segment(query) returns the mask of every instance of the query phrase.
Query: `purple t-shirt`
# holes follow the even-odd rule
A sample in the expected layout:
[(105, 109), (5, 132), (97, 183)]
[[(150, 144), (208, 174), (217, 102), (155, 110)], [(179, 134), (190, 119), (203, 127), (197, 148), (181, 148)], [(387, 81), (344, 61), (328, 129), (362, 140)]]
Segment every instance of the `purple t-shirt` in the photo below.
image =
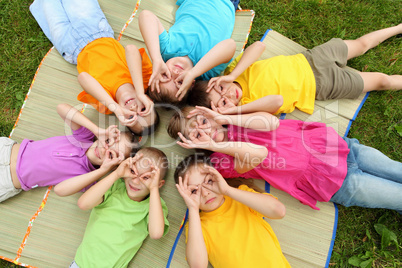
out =
[(67, 136), (59, 136), (53, 137), (43, 140), (35, 141), (24, 139), (21, 144), (18, 155), (16, 170), (22, 189), (26, 191), (36, 187), (55, 185), (67, 179), (93, 171), (95, 168), (90, 162), (86, 155), (87, 149), (93, 144), (94, 134), (88, 129), (82, 127), (77, 130), (73, 131), (73, 135)]

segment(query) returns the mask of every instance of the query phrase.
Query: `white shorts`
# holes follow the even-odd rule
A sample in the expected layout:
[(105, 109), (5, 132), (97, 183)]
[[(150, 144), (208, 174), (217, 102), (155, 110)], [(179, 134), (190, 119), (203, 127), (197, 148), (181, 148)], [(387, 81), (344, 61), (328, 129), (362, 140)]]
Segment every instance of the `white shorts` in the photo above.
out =
[(19, 193), (23, 189), (16, 189), (13, 184), (11, 175), (10, 166), (11, 151), (13, 146), (16, 142), (14, 140), (4, 137), (0, 137), (0, 203), (7, 199)]

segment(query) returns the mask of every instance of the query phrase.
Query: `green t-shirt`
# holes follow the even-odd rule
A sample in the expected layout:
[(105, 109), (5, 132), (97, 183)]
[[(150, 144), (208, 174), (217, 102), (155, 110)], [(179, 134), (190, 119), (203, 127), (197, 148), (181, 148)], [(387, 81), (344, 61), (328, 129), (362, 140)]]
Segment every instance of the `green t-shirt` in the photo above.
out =
[[(149, 198), (139, 202), (131, 200), (127, 194), (125, 184), (123, 180), (119, 178), (104, 195), (104, 201), (100, 204), (92, 209), (87, 225), (83, 239), (76, 253), (75, 261), (80, 268), (93, 267), (103, 267), (107, 268), (116, 267), (126, 267), (141, 246), (144, 240), (148, 235)], [(167, 218), (167, 207), (164, 201), (161, 199), (165, 222), (164, 236), (168, 232), (169, 226)]]

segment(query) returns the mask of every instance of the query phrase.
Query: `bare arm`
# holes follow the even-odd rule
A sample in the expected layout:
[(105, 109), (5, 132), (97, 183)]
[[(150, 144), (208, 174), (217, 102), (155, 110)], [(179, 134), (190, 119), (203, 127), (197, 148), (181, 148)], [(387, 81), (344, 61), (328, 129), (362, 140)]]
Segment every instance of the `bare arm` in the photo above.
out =
[(76, 130), (80, 128), (82, 126), (88, 129), (97, 136), (99, 132), (99, 127), (90, 120), (84, 115), (76, 109), (70, 105), (68, 104), (59, 104), (57, 107), (57, 111), (60, 116), (65, 122), (68, 126), (69, 125), (72, 130)]
[(260, 41), (257, 41), (245, 49), (243, 55), (239, 61), (236, 66), (230, 74), (230, 76), (234, 78), (232, 79), (234, 80), (241, 74), (252, 64), (256, 61), (257, 61), (265, 49), (266, 45)]
[(106, 154), (110, 156), (102, 164), (100, 168), (84, 174), (77, 176), (71, 178), (63, 181), (57, 184), (54, 189), (55, 193), (60, 196), (68, 196), (78, 192), (84, 188), (95, 182), (99, 180), (115, 167), (118, 164), (122, 161), (122, 158), (119, 158), (115, 152), (107, 150)]
[(252, 102), (234, 107), (233, 113), (236, 114), (246, 114), (258, 112), (266, 112), (274, 115), (283, 104), (283, 99), (282, 95), (269, 95), (258, 99)]
[(160, 181), (160, 169), (156, 167), (152, 166), (152, 170), (149, 174), (145, 174), (140, 177), (142, 183), (149, 189), (150, 193), (149, 217), (148, 224), (148, 228), (149, 234), (152, 239), (158, 239), (163, 236), (165, 224), (163, 211), (160, 196), (159, 189), (164, 183), (164, 181)]
[(165, 29), (157, 17), (152, 12), (147, 10), (143, 10), (139, 16), (139, 25), (142, 36), (144, 39), (147, 48), (151, 58), (153, 62), (155, 61), (162, 60), (163, 62), (160, 51), (159, 36)]
[(182, 177), (179, 177), (179, 184), (176, 184), (176, 187), (184, 200), (187, 206), (189, 211), (188, 232), (186, 248), (186, 255), (187, 261), (190, 267), (208, 267), (208, 254), (206, 248), (205, 242), (203, 237), (200, 218), (199, 214), (199, 210), (201, 190), (201, 185), (196, 186), (194, 185), (188, 186), (188, 174), (184, 178), (184, 182)]
[[(230, 74), (218, 77), (211, 78), (208, 84), (207, 93), (214, 87), (219, 87), (221, 83), (231, 83), (261, 56), (265, 48), (265, 44), (259, 41), (258, 41), (247, 47), (239, 61)], [(222, 94), (226, 93), (223, 89)]]
[(85, 91), (86, 92), (98, 100), (98, 101), (103, 103), (106, 107), (112, 111), (118, 106), (119, 106), (113, 99), (109, 94), (107, 94), (105, 90), (99, 82), (93, 77), (88, 73), (84, 72), (81, 72), (78, 76), (78, 80), (81, 86)]
[(225, 195), (230, 197), (242, 203), (252, 209), (260, 213), (269, 218), (274, 219), (280, 219), (284, 217), (286, 212), (286, 208), (282, 203), (272, 196), (264, 194), (245, 191), (229, 186), (222, 176), (215, 168), (211, 167), (207, 167), (204, 173), (208, 173), (211, 175), (212, 181), (203, 183), (202, 186), (216, 193)]
[(220, 42), (213, 47), (208, 53), (204, 55), (198, 63), (189, 71), (180, 75), (180, 76), (175, 79), (182, 82), (182, 84), (176, 95), (180, 101), (184, 96), (186, 92), (187, 92), (195, 78), (196, 78), (215, 67), (223, 63), (225, 63), (231, 60), (235, 52), (236, 48), (236, 42), (232, 39), (227, 39)]
[[(142, 70), (142, 58), (140, 53), (137, 47), (133, 45), (127, 45), (125, 49), (126, 59), (127, 63), (133, 83), (136, 92), (137, 98), (140, 102), (138, 104), (138, 108), (137, 113), (143, 116), (145, 116), (149, 114), (153, 108), (153, 102), (146, 96), (143, 83)], [(141, 108), (145, 108), (144, 112)]]
[(78, 75), (78, 80), (82, 88), (89, 94), (98, 100), (98, 101), (103, 103), (110, 111), (114, 112), (119, 120), (123, 125), (130, 126), (134, 125), (137, 118), (136, 116), (136, 112), (130, 111), (120, 106), (105, 90), (102, 86), (96, 79), (86, 72), (83, 72)]
[(152, 92), (156, 88), (158, 93), (160, 92), (159, 85), (160, 82), (166, 82), (170, 80), (171, 76), (170, 72), (162, 58), (160, 49), (159, 36), (164, 30), (163, 26), (157, 17), (151, 12), (147, 10), (145, 10), (140, 13), (139, 18), (139, 25), (142, 36), (143, 37), (151, 59), (153, 66), (153, 71), (148, 84), (149, 86), (150, 84)]
[(130, 178), (134, 176), (131, 171), (132, 163), (132, 158), (128, 158), (122, 162), (117, 169), (104, 178), (94, 185), (89, 189), (80, 197), (78, 201), (78, 205), (82, 210), (86, 210), (91, 209), (96, 206), (103, 202), (105, 192), (114, 184), (115, 180), (116, 181), (120, 178), (125, 177)]
[(104, 195), (109, 188), (114, 184), (114, 182), (120, 178), (115, 171), (97, 183), (95, 184), (89, 189), (80, 197), (78, 201), (78, 205), (82, 210), (86, 210), (91, 209), (96, 206), (103, 202), (104, 196)]
[(266, 217), (273, 219), (280, 219), (284, 217), (286, 212), (286, 208), (282, 203), (272, 196), (259, 193), (255, 193), (241, 190), (236, 188), (230, 187), (226, 194), (228, 196), (244, 204), (250, 208), (262, 214)]

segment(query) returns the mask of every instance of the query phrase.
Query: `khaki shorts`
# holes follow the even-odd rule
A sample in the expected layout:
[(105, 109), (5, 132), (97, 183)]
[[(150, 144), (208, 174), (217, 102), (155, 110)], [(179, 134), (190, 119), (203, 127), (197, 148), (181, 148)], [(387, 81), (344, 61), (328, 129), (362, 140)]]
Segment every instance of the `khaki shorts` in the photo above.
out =
[(5, 137), (0, 137), (0, 203), (7, 199), (21, 192), (21, 189), (16, 189), (13, 184), (11, 175), (10, 166), (11, 151), (13, 146), (16, 142), (15, 141)]
[(334, 38), (323, 44), (302, 52), (308, 61), (313, 71), (316, 82), (316, 100), (339, 99), (347, 98), (352, 99), (357, 98), (362, 92), (364, 87), (364, 83), (362, 78), (358, 72), (346, 66), (348, 50), (347, 46), (343, 40), (338, 38)]

